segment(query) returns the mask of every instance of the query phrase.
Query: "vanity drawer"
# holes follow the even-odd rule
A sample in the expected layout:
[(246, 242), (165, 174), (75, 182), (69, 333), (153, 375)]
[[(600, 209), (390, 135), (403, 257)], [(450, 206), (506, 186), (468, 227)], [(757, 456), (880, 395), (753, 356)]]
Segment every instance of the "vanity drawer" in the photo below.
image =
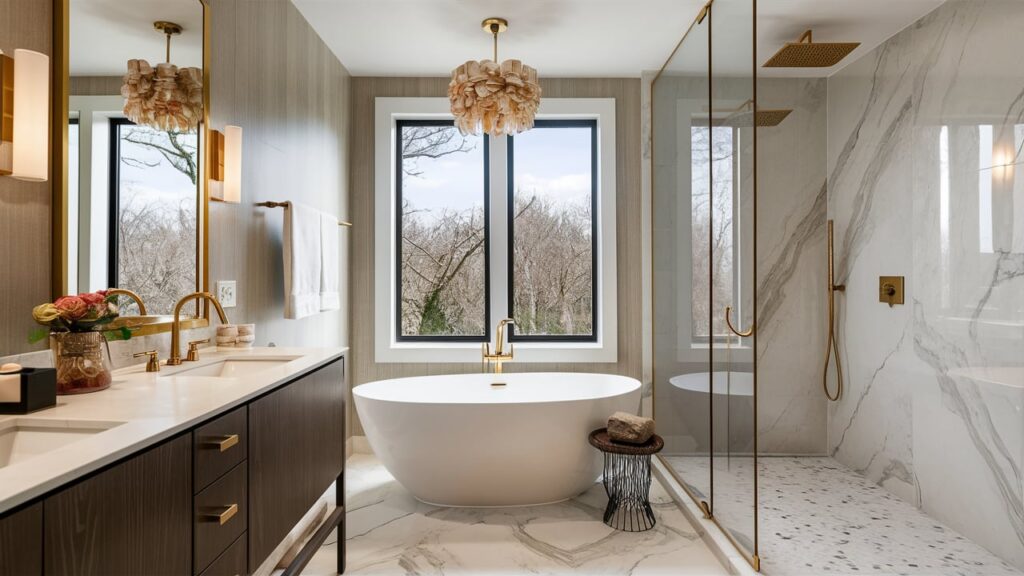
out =
[(198, 576), (245, 576), (247, 573), (247, 548), (246, 535), (243, 533), (239, 538), (208, 567)]
[(241, 407), (195, 429), (193, 434), (194, 450), (194, 491), (198, 493), (246, 458), (247, 450), (247, 413), (245, 407)]
[(246, 531), (247, 521), (247, 466), (244, 461), (194, 497), (194, 528), (193, 532), (194, 544), (194, 573), (200, 572), (219, 556)]

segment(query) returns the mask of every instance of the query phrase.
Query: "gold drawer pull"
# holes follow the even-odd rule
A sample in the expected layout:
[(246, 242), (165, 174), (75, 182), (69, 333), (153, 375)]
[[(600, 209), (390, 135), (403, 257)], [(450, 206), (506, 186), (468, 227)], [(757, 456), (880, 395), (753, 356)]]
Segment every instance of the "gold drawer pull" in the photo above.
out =
[(233, 435), (228, 435), (216, 437), (211, 437), (204, 440), (203, 445), (209, 447), (213, 447), (218, 448), (221, 453), (238, 444), (240, 439), (238, 434), (231, 434)]
[(230, 506), (207, 509), (207, 511), (202, 514), (203, 519), (207, 521), (216, 521), (221, 525), (223, 525), (236, 515), (238, 511), (238, 504), (231, 504)]

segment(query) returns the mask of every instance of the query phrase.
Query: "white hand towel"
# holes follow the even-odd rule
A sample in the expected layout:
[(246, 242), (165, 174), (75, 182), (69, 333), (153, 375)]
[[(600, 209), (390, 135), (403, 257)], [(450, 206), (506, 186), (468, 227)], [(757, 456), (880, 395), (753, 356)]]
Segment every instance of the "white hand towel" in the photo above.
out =
[(339, 280), (339, 255), (340, 251), (339, 244), (340, 240), (338, 219), (330, 214), (322, 213), (320, 220), (321, 265), (320, 286), (320, 304), (319, 309), (323, 311), (340, 309)]
[(296, 319), (318, 313), (320, 309), (321, 244), (320, 231), (320, 212), (307, 206), (288, 201), (285, 210), (283, 255), (284, 259), (285, 294), (285, 318)]

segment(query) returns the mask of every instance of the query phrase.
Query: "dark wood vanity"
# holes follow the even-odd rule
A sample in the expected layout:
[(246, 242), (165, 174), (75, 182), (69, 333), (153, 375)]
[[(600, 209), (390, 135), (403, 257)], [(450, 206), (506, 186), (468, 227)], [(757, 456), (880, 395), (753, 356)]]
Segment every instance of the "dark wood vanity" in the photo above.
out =
[[(327, 519), (344, 533), (344, 358), (339, 358), (197, 425), (89, 475), (75, 480), (33, 501), (0, 515), (0, 576), (128, 575), (229, 576), (253, 573), (335, 481), (339, 508)], [(325, 524), (285, 573), (298, 573), (333, 528)], [(338, 552), (339, 572), (343, 570), (344, 536), (340, 537)]]

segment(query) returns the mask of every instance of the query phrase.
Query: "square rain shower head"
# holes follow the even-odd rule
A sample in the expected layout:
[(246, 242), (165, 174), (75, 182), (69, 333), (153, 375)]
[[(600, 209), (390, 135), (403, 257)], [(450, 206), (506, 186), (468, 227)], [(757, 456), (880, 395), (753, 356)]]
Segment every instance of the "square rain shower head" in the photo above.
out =
[(860, 42), (834, 42), (816, 43), (812, 41), (812, 30), (807, 30), (797, 42), (789, 42), (765, 63), (763, 67), (807, 68), (814, 67), (831, 67), (838, 63), (859, 46)]

